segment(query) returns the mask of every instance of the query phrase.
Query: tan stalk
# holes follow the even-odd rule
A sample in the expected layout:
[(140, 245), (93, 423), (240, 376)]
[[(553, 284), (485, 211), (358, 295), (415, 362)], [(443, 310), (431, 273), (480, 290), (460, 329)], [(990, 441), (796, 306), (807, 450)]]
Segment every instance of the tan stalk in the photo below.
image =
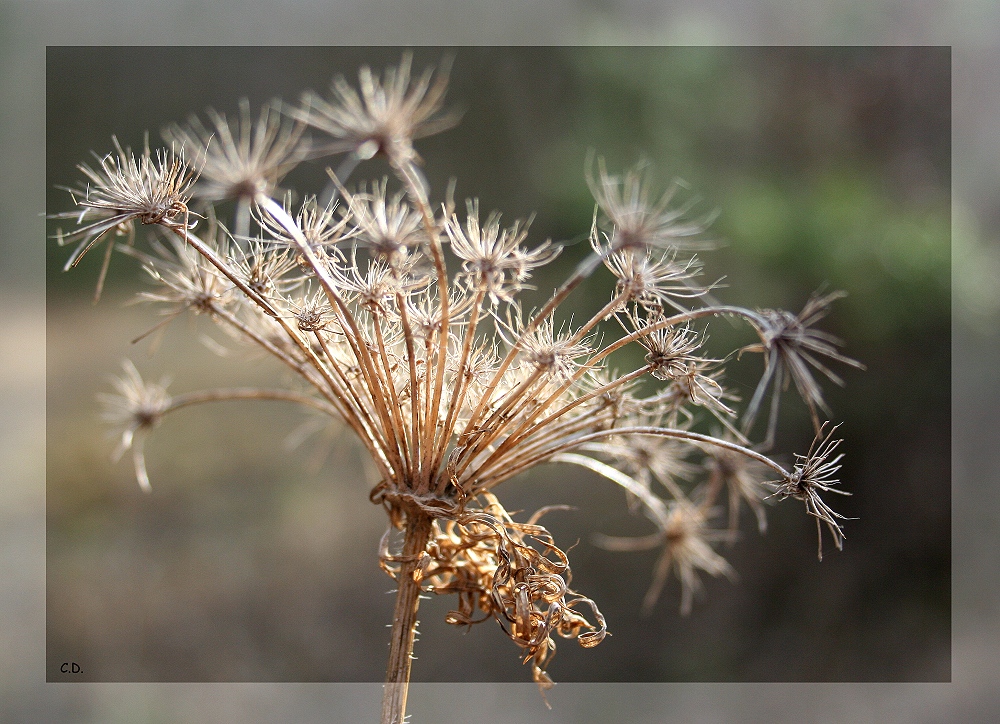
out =
[[(605, 430), (583, 435), (560, 443), (533, 455), (518, 463), (517, 470), (531, 467), (551, 458), (558, 453), (566, 452), (584, 443), (611, 436), (624, 435), (642, 435), (659, 436), (694, 441), (733, 451), (762, 463), (776, 472), (783, 478), (787, 478), (791, 475), (781, 466), (769, 458), (746, 447), (707, 435), (679, 429), (650, 427), (627, 427)], [(510, 478), (514, 473), (507, 472), (505, 463), (505, 470), (490, 480), (484, 487), (491, 487)]]
[[(448, 284), (448, 279), (441, 240), (420, 182), (416, 177), (410, 164), (403, 166), (394, 164), (394, 168), (406, 186), (408, 194), (420, 212), (425, 230), (427, 232), (438, 281), (442, 332), (446, 343), (450, 322)], [(445, 370), (447, 362), (447, 343), (439, 345), (433, 396), (430, 402), (430, 412), (424, 421), (424, 440), (433, 440), (440, 417), (439, 408), (443, 387)], [(428, 469), (421, 471), (422, 475), (416, 490), (420, 494), (425, 494), (429, 489), (432, 472)]]
[[(506, 455), (497, 459), (487, 468), (481, 466), (482, 460), (471, 461), (469, 466), (475, 470), (476, 481), (476, 489), (479, 489), (479, 481), (489, 477), (490, 472), (499, 469), (506, 470), (526, 470), (529, 466), (522, 466), (523, 461), (532, 459), (536, 452), (543, 449), (548, 445), (566, 440), (568, 436), (592, 430), (596, 423), (605, 422), (601, 417), (589, 418), (585, 416), (570, 419), (544, 429), (532, 439), (522, 443), (520, 447), (512, 450), (508, 450)], [(485, 451), (482, 455), (490, 455)]]
[(385, 400), (378, 385), (374, 381), (374, 363), (368, 351), (366, 343), (356, 320), (345, 302), (336, 289), (334, 281), (327, 270), (320, 262), (296, 223), (284, 210), (281, 206), (265, 195), (259, 194), (256, 201), (273, 216), (291, 236), (314, 272), (331, 304), (339, 313), (341, 319), (346, 322), (353, 335), (346, 335), (351, 345), (365, 379), (368, 391), (379, 417), (385, 421), (389, 418)]
[(417, 389), (418, 383), (414, 341), (404, 298), (398, 290), (395, 295), (397, 307), (399, 311), (407, 353), (407, 358), (410, 380), (410, 403), (412, 460), (419, 460), (421, 442), (419, 434), (420, 426), (420, 406), (417, 402)]
[(399, 447), (399, 453), (401, 460), (401, 467), (400, 472), (407, 477), (411, 475), (409, 454), (405, 427), (402, 420), (399, 401), (396, 392), (391, 369), (381, 330), (381, 321), (379, 315), (373, 314), (374, 326), (379, 353), (386, 377), (385, 381), (390, 397), (390, 408), (393, 423), (392, 430), (396, 443)]
[(249, 388), (222, 388), (181, 394), (170, 397), (170, 403), (163, 412), (173, 411), (192, 405), (210, 402), (237, 400), (266, 400), (287, 401), (311, 407), (332, 416), (340, 416), (340, 412), (331, 405), (308, 395), (296, 393), (290, 390)]
[(431, 532), (431, 518), (414, 505), (407, 510), (405, 522), (405, 534), (399, 569), (396, 575), (397, 591), (390, 645), (390, 651), (383, 696), (382, 724), (402, 724), (405, 719), (406, 705), (413, 653), (414, 638), (418, 622), (417, 617), (421, 585), (418, 579), (421, 553), (425, 550)]
[[(479, 289), (472, 305), (472, 310), (469, 322), (466, 328), (458, 368), (458, 377), (457, 386), (451, 397), (448, 414), (437, 448), (437, 452), (432, 464), (434, 470), (438, 470), (447, 451), (456, 419), (461, 410), (469, 387), (466, 377), (466, 369), (481, 311), (481, 304), (485, 296), (485, 290)], [(437, 494), (442, 494), (449, 481), (447, 477), (442, 475), (437, 487)]]
[[(372, 453), (381, 459), (387, 459), (386, 445), (379, 428), (372, 416), (372, 411), (365, 406), (343, 371), (333, 357), (325, 341), (318, 330), (314, 333), (329, 362), (334, 373), (342, 382), (343, 387), (342, 394), (344, 399), (353, 401), (354, 415), (357, 421), (356, 431), (359, 431), (359, 436)], [(384, 475), (392, 475), (388, 469), (380, 471)]]
[[(506, 414), (512, 406), (521, 401), (527, 390), (542, 376), (543, 372), (542, 368), (537, 368), (531, 374), (503, 397), (496, 401), (497, 406), (486, 420), (481, 425), (467, 433), (468, 437), (459, 439), (466, 447), (461, 457), (470, 460), (478, 454), (495, 436), (496, 431), (500, 429), (500, 425), (496, 424), (498, 420), (502, 424), (506, 419)], [(457, 466), (458, 474), (464, 471), (468, 463)]]
[(623, 306), (627, 300), (624, 296), (620, 295), (612, 298), (612, 300), (600, 310), (582, 327), (578, 330), (570, 340), (570, 344), (576, 344), (595, 326), (599, 323), (608, 319), (617, 311), (619, 307)]
[(594, 398), (645, 374), (651, 367), (646, 365), (576, 399), (566, 404), (561, 408), (545, 417), (532, 426), (532, 422), (547, 409), (550, 404), (558, 398), (564, 388), (552, 395), (541, 404), (511, 432), (486, 461), (488, 463), (495, 457), (499, 457), (508, 450), (518, 445), (535, 433), (578, 406)]

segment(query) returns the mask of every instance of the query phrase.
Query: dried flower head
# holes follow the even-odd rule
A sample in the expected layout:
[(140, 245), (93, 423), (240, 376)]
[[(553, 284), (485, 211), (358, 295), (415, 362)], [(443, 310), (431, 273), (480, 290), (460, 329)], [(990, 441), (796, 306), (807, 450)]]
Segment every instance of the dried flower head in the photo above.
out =
[(604, 217), (608, 235), (607, 240), (610, 251), (632, 250), (642, 252), (649, 248), (669, 249), (704, 248), (704, 243), (692, 243), (692, 238), (702, 233), (708, 226), (710, 219), (690, 220), (688, 216), (698, 200), (693, 199), (674, 207), (670, 206), (683, 184), (677, 180), (654, 203), (651, 199), (652, 185), (647, 164), (641, 163), (629, 170), (622, 176), (609, 175), (603, 159), (598, 159), (598, 178), (594, 179), (588, 170), (587, 182)]
[(383, 179), (381, 183), (373, 183), (370, 192), (363, 189), (354, 195), (346, 194), (350, 208), (346, 213), (356, 228), (355, 238), (358, 242), (370, 249), (372, 253), (395, 268), (405, 260), (410, 250), (427, 243), (427, 236), (423, 229), (421, 215), (404, 202), (404, 192), (399, 192), (390, 198), (387, 194), (388, 179)]
[(670, 572), (673, 571), (680, 582), (682, 591), (680, 610), (682, 615), (690, 614), (694, 596), (702, 587), (697, 571), (703, 571), (714, 577), (723, 575), (731, 580), (735, 580), (735, 572), (728, 562), (712, 548), (712, 543), (729, 537), (725, 532), (711, 530), (708, 526), (708, 511), (684, 499), (677, 499), (668, 509), (665, 522), (658, 533), (641, 538), (623, 538), (601, 535), (597, 537), (597, 543), (608, 550), (623, 551), (635, 551), (663, 546), (663, 551), (655, 566), (652, 583), (644, 599), (643, 610), (646, 615), (650, 614), (659, 598)]
[[(114, 152), (98, 158), (97, 169), (83, 163), (78, 166), (89, 181), (75, 188), (68, 188), (79, 211), (54, 214), (53, 218), (74, 219), (78, 228), (67, 234), (58, 231), (57, 241), (61, 245), (79, 240), (79, 244), (65, 263), (64, 270), (75, 267), (87, 252), (103, 239), (109, 232), (133, 233), (135, 220), (144, 225), (160, 224), (171, 226), (179, 223), (188, 228), (188, 202), (191, 196), (191, 189), (199, 173), (186, 164), (182, 153), (161, 149), (152, 155), (147, 143), (142, 154), (137, 157), (130, 149), (123, 149), (117, 139), (113, 138)], [(113, 246), (109, 244), (98, 280), (95, 299), (100, 298)]]
[(648, 351), (645, 360), (651, 373), (656, 379), (666, 381), (674, 380), (686, 376), (690, 364), (701, 362), (697, 354), (703, 343), (703, 335), (688, 325), (666, 325), (667, 318), (660, 314), (642, 318), (633, 310), (627, 315), (630, 326), (637, 332), (644, 332), (637, 342)]
[(581, 367), (579, 359), (591, 353), (593, 349), (587, 340), (567, 328), (556, 330), (554, 320), (550, 317), (534, 327), (530, 332), (524, 332), (526, 326), (517, 310), (514, 314), (509, 316), (498, 333), (512, 346), (519, 343), (522, 350), (522, 358), (527, 364), (526, 370), (530, 369), (539, 375), (552, 377), (563, 380), (570, 380)]
[(371, 260), (366, 268), (358, 264), (356, 254), (352, 254), (351, 263), (345, 267), (331, 266), (331, 274), (336, 281), (341, 294), (347, 299), (355, 301), (363, 308), (385, 314), (390, 311), (397, 297), (405, 299), (409, 293), (426, 288), (432, 279), (423, 270), (417, 268), (417, 259), (412, 259), (395, 268), (381, 259)]
[(299, 267), (288, 246), (278, 245), (258, 239), (248, 243), (246, 249), (236, 244), (230, 245), (228, 262), (248, 288), (263, 297), (274, 297), (285, 293), (302, 280), (292, 273)]
[(779, 481), (767, 483), (775, 489), (774, 495), (780, 498), (790, 497), (804, 502), (808, 514), (816, 519), (818, 539), (818, 558), (822, 561), (822, 524), (826, 525), (838, 550), (842, 548), (844, 537), (843, 530), (837, 521), (848, 519), (834, 511), (821, 499), (820, 492), (827, 492), (850, 496), (849, 492), (832, 488), (840, 482), (833, 477), (840, 468), (841, 453), (832, 457), (842, 440), (834, 440), (833, 435), (839, 426), (831, 427), (829, 433), (825, 433), (826, 423), (823, 423), (806, 456), (796, 454), (797, 461), (792, 472)]
[(656, 309), (666, 303), (683, 312), (687, 310), (674, 299), (701, 297), (708, 290), (697, 288), (690, 280), (699, 273), (700, 266), (694, 256), (682, 264), (676, 262), (676, 250), (656, 257), (649, 253), (641, 254), (628, 250), (612, 254), (604, 263), (618, 279), (618, 291), (625, 299)]
[(310, 333), (315, 333), (325, 329), (336, 318), (323, 290), (318, 290), (311, 293), (305, 290), (300, 297), (286, 298), (285, 303), (296, 326), (301, 332)]
[[(137, 297), (137, 301), (162, 304), (161, 313), (171, 319), (187, 311), (210, 314), (227, 305), (232, 298), (232, 285), (205, 257), (176, 237), (170, 237), (165, 244), (154, 239), (149, 242), (155, 253), (148, 254), (128, 249), (130, 254), (140, 259), (146, 272), (157, 287), (156, 291), (143, 291)], [(228, 233), (222, 227), (217, 227), (209, 233), (216, 240), (209, 244), (216, 254), (220, 254), (220, 249), (228, 249)]]
[[(759, 533), (763, 535), (767, 529), (766, 514), (763, 503), (765, 496), (763, 482), (768, 468), (758, 461), (739, 454), (729, 449), (706, 446), (704, 466), (709, 475), (705, 485), (707, 499), (714, 499), (722, 487), (728, 492), (728, 502), (729, 520), (728, 529), (733, 536), (738, 529), (740, 512), (743, 502), (748, 505), (756, 517)], [(728, 433), (720, 436), (724, 439), (736, 442), (735, 435)]]
[[(423, 289), (416, 289), (405, 297), (406, 315), (413, 334), (416, 339), (432, 342), (444, 333), (444, 320), (441, 305), (436, 287), (428, 286)], [(457, 326), (459, 320), (466, 316), (470, 309), (473, 301), (459, 285), (449, 290), (450, 298), (447, 306), (449, 311), (449, 321), (454, 330)], [(449, 361), (455, 360), (453, 351), (449, 356)], [(457, 367), (452, 369), (457, 373)], [(470, 369), (465, 372), (470, 375)]]
[(817, 292), (812, 295), (798, 315), (782, 310), (763, 310), (753, 319), (761, 338), (760, 343), (746, 346), (740, 352), (759, 352), (765, 355), (765, 371), (749, 404), (743, 427), (744, 433), (751, 428), (767, 389), (771, 385), (773, 392), (767, 439), (773, 440), (778, 401), (782, 390), (787, 387), (788, 377), (793, 381), (798, 392), (807, 405), (817, 434), (820, 430), (819, 410), (830, 412), (823, 398), (822, 391), (809, 370), (810, 366), (818, 370), (836, 384), (843, 386), (844, 381), (817, 358), (821, 356), (864, 370), (864, 365), (840, 353), (837, 348), (843, 343), (833, 335), (811, 327), (829, 313), (830, 303), (846, 295), (839, 291), (823, 295)]
[(332, 153), (350, 151), (362, 158), (370, 158), (379, 153), (385, 154), (394, 166), (400, 167), (420, 160), (412, 145), (413, 140), (445, 130), (457, 122), (456, 116), (441, 113), (448, 79), (449, 63), (443, 63), (436, 76), (430, 67), (415, 82), (411, 82), (412, 54), (406, 53), (397, 68), (388, 68), (380, 79), (367, 66), (362, 67), (359, 76), (360, 93), (350, 86), (342, 76), (337, 76), (332, 83), (333, 99), (328, 101), (313, 93), (304, 94), (302, 109), (296, 114), (311, 125), (328, 134), (336, 140), (325, 149)]
[(517, 221), (510, 227), (501, 230), (499, 213), (494, 212), (489, 215), (484, 224), (480, 226), (478, 200), (467, 202), (467, 216), (464, 230), (456, 215), (450, 218), (445, 228), (451, 243), (450, 249), (463, 263), (463, 272), (471, 288), (484, 291), (495, 305), (502, 301), (512, 303), (516, 294), (525, 287), (524, 282), (529, 278), (531, 269), (549, 263), (558, 255), (559, 250), (546, 242), (529, 252), (519, 245), (527, 237), (530, 219), (526, 222)]
[[(450, 190), (441, 213), (433, 211), (413, 140), (450, 125), (453, 119), (440, 114), (448, 70), (411, 80), (409, 55), (379, 78), (362, 68), (359, 92), (337, 78), (330, 103), (310, 94), (296, 116), (335, 137), (331, 150), (349, 151), (352, 164), (383, 152), (402, 188), (390, 196), (387, 180), (359, 184), (353, 194), (330, 172), (343, 204), (309, 195), (294, 213), (290, 193), (277, 200), (276, 184), (300, 155), (300, 127), (280, 124), (267, 109), (254, 125), (245, 111), (235, 130), (221, 116), (211, 115), (221, 140), (214, 152), (203, 127), (172, 131), (174, 139), (208, 144), (204, 211), (210, 222), (202, 239), (188, 221), (187, 202), (196, 175), (171, 151), (137, 158), (118, 147), (96, 170), (81, 166), (90, 183), (75, 193), (77, 229), (64, 238), (82, 240), (69, 267), (110, 230), (153, 224), (168, 240), (152, 237), (149, 251), (124, 247), (145, 266), (156, 288), (140, 298), (166, 305), (168, 316), (200, 311), (232, 337), (280, 362), (299, 381), (295, 389), (226, 389), (168, 397), (163, 386), (146, 384), (131, 365), (104, 404), (121, 437), (120, 453), (131, 448), (140, 485), (148, 487), (140, 438), (168, 412), (191, 404), (226, 399), (274, 399), (296, 402), (352, 431), (379, 477), (369, 499), (385, 508), (389, 525), (379, 561), (398, 583), (383, 713), (384, 723), (402, 721), (421, 591), (458, 597), (447, 621), (463, 626), (494, 619), (518, 647), (544, 690), (557, 635), (593, 647), (606, 636), (604, 619), (594, 602), (572, 588), (568, 556), (538, 520), (544, 509), (524, 523), (514, 522), (495, 494), (499, 485), (544, 463), (576, 464), (622, 488), (631, 507), (656, 529), (651, 535), (631, 540), (604, 538), (615, 549), (663, 548), (644, 607), (650, 611), (672, 570), (681, 583), (681, 611), (689, 613), (702, 573), (733, 578), (734, 571), (712, 546), (733, 536), (739, 507), (747, 502), (764, 528), (759, 482), (764, 470), (774, 471), (774, 498), (793, 497), (842, 544), (839, 517), (819, 497), (834, 485), (840, 459), (828, 435), (789, 471), (754, 448), (748, 434), (766, 388), (781, 389), (789, 375), (813, 412), (826, 408), (809, 366), (840, 382), (817, 357), (859, 365), (837, 351), (837, 340), (812, 328), (838, 295), (814, 296), (799, 315), (717, 304), (693, 279), (700, 263), (687, 253), (706, 222), (688, 219), (693, 202), (672, 206), (677, 186), (655, 200), (642, 167), (611, 177), (600, 161), (598, 179), (587, 179), (603, 216), (603, 238), (593, 220), (590, 251), (540, 309), (524, 314), (519, 298), (534, 270), (552, 261), (559, 251), (548, 242), (528, 247), (529, 223), (502, 227), (497, 212), (480, 221), (478, 202), (471, 201), (463, 224), (454, 213)], [(740, 425), (737, 397), (724, 386), (723, 367), (734, 355), (715, 360), (704, 353), (707, 320), (725, 316), (748, 323), (761, 341), (742, 350), (766, 353), (767, 369)], [(560, 306), (592, 273), (607, 268), (616, 279), (610, 299), (580, 324)], [(251, 206), (259, 227), (255, 240), (217, 224), (214, 201), (235, 193)], [(638, 358), (623, 372), (611, 366), (611, 356), (630, 346)], [(707, 434), (697, 430), (712, 415), (724, 432)], [(728, 503), (730, 531), (712, 527)]]
[(113, 457), (118, 460), (126, 451), (131, 450), (136, 478), (144, 491), (151, 492), (143, 451), (145, 434), (159, 423), (170, 407), (171, 398), (166, 391), (167, 384), (165, 380), (158, 384), (145, 382), (132, 362), (127, 360), (123, 363), (124, 375), (112, 380), (116, 394), (101, 393), (98, 397), (104, 407), (102, 418), (113, 427), (115, 434), (121, 437)]
[(256, 121), (251, 116), (248, 99), (240, 99), (238, 117), (233, 123), (223, 114), (210, 108), (206, 111), (213, 128), (207, 128), (197, 116), (192, 116), (186, 125), (171, 124), (162, 133), (167, 142), (179, 148), (197, 149), (203, 161), (200, 178), (194, 190), (195, 197), (211, 202), (240, 198), (251, 202), (258, 193), (281, 195), (277, 187), (283, 177), (305, 157), (308, 149), (303, 140), (304, 125), (283, 117), (274, 105), (264, 105)]

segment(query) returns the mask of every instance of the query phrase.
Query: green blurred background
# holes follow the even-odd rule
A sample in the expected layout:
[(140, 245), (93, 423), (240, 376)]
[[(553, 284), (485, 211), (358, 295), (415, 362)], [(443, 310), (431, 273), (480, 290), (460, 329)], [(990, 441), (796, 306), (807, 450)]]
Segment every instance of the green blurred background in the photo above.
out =
[[(614, 171), (648, 158), (662, 184), (680, 177), (702, 198), (699, 208), (721, 212), (710, 233), (721, 248), (704, 254), (707, 279), (726, 278), (718, 297), (732, 304), (797, 309), (823, 284), (849, 292), (823, 323), (869, 371), (843, 370), (847, 389), (826, 385), (835, 420), (843, 422), (843, 487), (854, 495), (829, 502), (849, 520), (845, 550), (816, 561), (814, 524), (794, 500), (769, 508), (770, 531), (760, 538), (744, 514), (741, 541), (723, 552), (739, 573), (739, 583), (710, 580), (691, 617), (678, 616), (678, 582), (671, 580), (652, 617), (639, 612), (656, 556), (605, 552), (591, 545), (591, 534), (641, 532), (617, 488), (576, 471), (550, 465), (498, 489), (511, 511), (569, 502), (578, 509), (546, 520), (559, 542), (571, 546), (575, 588), (599, 602), (613, 636), (591, 651), (563, 642), (549, 672), (558, 681), (947, 681), (951, 676), (950, 317), (951, 53), (949, 48), (416, 48), (415, 69), (455, 55), (449, 99), (465, 113), (458, 128), (417, 143), (436, 199), (456, 176), (458, 198), (476, 196), (510, 220), (537, 212), (529, 240), (579, 241), (589, 229), (593, 205), (584, 180), (585, 159), (592, 148)], [(147, 378), (172, 377), (171, 392), (266, 381), (281, 373), (270, 363), (220, 359), (200, 345), (205, 320), (176, 320), (156, 347), (128, 343), (156, 321), (152, 308), (121, 305), (144, 284), (131, 259), (115, 257), (104, 300), (89, 304), (100, 254), (91, 255), (71, 274), (60, 271), (69, 250), (48, 246), (47, 679), (58, 682), (63, 660), (80, 661), (87, 681), (378, 681), (383, 677), (393, 587), (375, 563), (385, 515), (366, 501), (370, 478), (347, 434), (288, 450), (283, 443), (303, 418), (285, 407), (234, 403), (178, 413), (154, 432), (146, 448), (154, 494), (140, 493), (125, 462), (114, 466), (94, 397), (130, 356)], [(306, 88), (323, 92), (336, 72), (353, 81), (362, 63), (377, 69), (399, 62), (399, 48), (50, 48), (47, 57), (47, 210), (68, 210), (69, 196), (55, 187), (80, 180), (75, 164), (111, 149), (111, 135), (137, 148), (164, 125), (210, 106), (232, 114), (243, 96), (255, 107), (277, 95), (293, 103)], [(450, 600), (423, 602), (414, 678), (420, 681), (526, 681), (515, 647), (490, 622), (465, 633), (442, 622)], [(804, 453), (812, 434), (803, 404), (786, 397), (777, 450)], [(599, 307), (612, 288), (607, 275), (596, 275), (571, 300), (577, 318)], [(558, 263), (534, 280), (541, 300), (587, 250), (570, 242)], [(726, 376), (746, 400), (760, 372), (760, 359), (743, 359)], [(751, 339), (722, 321), (711, 326), (712, 343), (728, 351)], [(285, 184), (310, 193), (322, 185), (322, 165), (312, 163)], [(360, 166), (351, 180), (381, 177), (384, 166)]]

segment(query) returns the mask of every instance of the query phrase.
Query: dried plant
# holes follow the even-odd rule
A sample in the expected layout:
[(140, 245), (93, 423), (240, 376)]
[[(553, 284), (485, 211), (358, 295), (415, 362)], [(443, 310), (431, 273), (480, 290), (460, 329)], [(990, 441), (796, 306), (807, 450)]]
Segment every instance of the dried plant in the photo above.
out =
[[(800, 314), (717, 304), (697, 281), (699, 239), (709, 219), (692, 217), (692, 202), (676, 202), (677, 185), (657, 195), (648, 171), (640, 167), (612, 176), (601, 160), (589, 182), (597, 203), (587, 255), (540, 309), (526, 314), (518, 301), (534, 270), (553, 261), (560, 249), (546, 241), (528, 249), (529, 221), (504, 225), (498, 212), (481, 219), (478, 202), (470, 199), (463, 220), (450, 202), (432, 205), (412, 140), (453, 125), (455, 116), (442, 113), (447, 73), (430, 70), (412, 82), (409, 57), (380, 77), (362, 68), (360, 93), (339, 77), (329, 101), (311, 94), (282, 121), (269, 105), (254, 122), (245, 103), (235, 124), (211, 111), (213, 132), (196, 122), (168, 128), (171, 150), (133, 152), (118, 145), (94, 167), (80, 166), (89, 183), (72, 191), (77, 210), (55, 216), (77, 223), (60, 241), (80, 241), (66, 266), (72, 266), (110, 232), (133, 233), (136, 221), (159, 232), (142, 251), (132, 240), (117, 247), (140, 260), (157, 290), (139, 295), (170, 318), (187, 311), (206, 315), (234, 337), (281, 361), (305, 384), (298, 389), (224, 389), (170, 396), (164, 385), (144, 382), (131, 362), (104, 403), (121, 436), (118, 454), (131, 450), (139, 483), (149, 490), (141, 441), (166, 413), (188, 405), (226, 399), (281, 399), (302, 403), (352, 429), (381, 477), (369, 495), (389, 516), (378, 560), (398, 584), (382, 722), (403, 721), (420, 592), (454, 595), (458, 601), (446, 620), (461, 627), (494, 618), (517, 646), (542, 690), (553, 684), (547, 673), (558, 635), (592, 648), (606, 636), (605, 620), (595, 602), (572, 588), (568, 556), (539, 521), (548, 507), (517, 523), (495, 495), (500, 483), (550, 461), (583, 467), (624, 488), (631, 509), (647, 518), (654, 532), (636, 540), (602, 536), (598, 542), (613, 550), (663, 548), (644, 607), (651, 610), (672, 571), (681, 583), (681, 613), (689, 612), (701, 575), (735, 575), (714, 544), (733, 539), (741, 506), (747, 504), (764, 532), (766, 485), (777, 498), (798, 498), (842, 547), (841, 519), (820, 497), (831, 489), (840, 458), (817, 416), (826, 407), (810, 366), (839, 381), (819, 358), (860, 366), (839, 352), (835, 338), (811, 328), (839, 294), (815, 295)], [(748, 437), (768, 386), (774, 390), (767, 439), (772, 440), (779, 393), (790, 378), (807, 404), (818, 440), (790, 471), (752, 445)], [(391, 192), (388, 178), (347, 188), (347, 180), (329, 172), (337, 191), (330, 204), (308, 195), (297, 207), (276, 186), (298, 161), (322, 151), (354, 156), (347, 169), (379, 153), (387, 159), (401, 188)], [(722, 378), (724, 361), (704, 355), (705, 323), (720, 316), (743, 321), (758, 340), (739, 351), (764, 354), (765, 374), (742, 419)], [(559, 307), (586, 278), (604, 267), (618, 280), (609, 302), (580, 325), (558, 321)], [(645, 350), (641, 366), (622, 373), (610, 366), (612, 355), (631, 344)], [(238, 201), (235, 236), (216, 219), (215, 201)], [(696, 421), (709, 419), (722, 427), (713, 435), (694, 430)], [(306, 147), (305, 126), (330, 137)], [(641, 378), (660, 388), (646, 396), (637, 392)]]

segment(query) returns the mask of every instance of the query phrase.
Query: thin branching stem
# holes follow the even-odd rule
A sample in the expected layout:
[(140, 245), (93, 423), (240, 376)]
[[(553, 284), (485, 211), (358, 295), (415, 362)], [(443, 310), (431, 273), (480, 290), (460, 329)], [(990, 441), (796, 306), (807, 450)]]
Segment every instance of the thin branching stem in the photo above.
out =
[[(703, 434), (680, 429), (651, 427), (622, 427), (581, 435), (561, 442), (532, 455), (518, 464), (517, 470), (533, 467), (559, 453), (568, 451), (585, 443), (612, 436), (639, 435), (659, 436), (687, 440), (733, 451), (764, 464), (776, 472), (784, 479), (789, 477), (790, 473), (777, 463), (762, 454), (738, 444)], [(497, 475), (480, 481), (484, 488), (492, 487), (513, 476), (504, 470)]]
[[(536, 381), (543, 377), (544, 369), (536, 368), (529, 376), (495, 402), (493, 410), (488, 418), (474, 430), (469, 431), (467, 438), (460, 438), (461, 443), (464, 447), (463, 457), (467, 460), (474, 458), (499, 432), (507, 419), (507, 414), (512, 406), (524, 402), (528, 397), (529, 391)], [(457, 470), (460, 475), (467, 465), (458, 465)]]
[[(451, 395), (451, 402), (439, 442), (437, 452), (432, 464), (435, 470), (439, 468), (448, 446), (457, 417), (463, 405), (470, 382), (467, 378), (467, 367), (477, 328), (482, 303), (485, 296), (485, 289), (478, 289), (473, 301), (470, 319), (466, 327), (457, 370), (458, 379), (456, 388)], [(447, 476), (441, 475), (437, 489), (438, 494), (443, 493), (445, 486), (449, 483)]]
[(558, 397), (554, 394), (540, 404), (533, 413), (520, 422), (516, 428), (510, 431), (506, 438), (484, 463), (489, 464), (493, 459), (498, 458), (531, 437), (536, 431), (544, 429), (548, 426), (580, 405), (630, 382), (646, 374), (650, 369), (648, 365), (624, 375), (566, 404), (559, 409), (544, 417), (536, 423), (532, 424)]
[(384, 370), (385, 377), (384, 381), (389, 393), (392, 422), (392, 443), (394, 447), (398, 446), (398, 453), (400, 472), (404, 477), (409, 477), (412, 473), (409, 467), (410, 457), (408, 453), (409, 446), (406, 439), (406, 431), (401, 417), (399, 400), (396, 392), (393, 373), (388, 356), (382, 332), (382, 322), (379, 314), (373, 311), (373, 325), (379, 354)]
[(624, 295), (617, 295), (607, 304), (600, 310), (578, 330), (570, 340), (570, 344), (574, 344), (582, 340), (597, 324), (610, 318), (628, 301)]
[(172, 411), (193, 405), (212, 402), (239, 400), (264, 400), (287, 401), (310, 407), (336, 418), (341, 418), (340, 412), (330, 404), (309, 395), (297, 393), (291, 390), (277, 389), (245, 388), (221, 388), (180, 394), (172, 396), (169, 404), (165, 411)]
[(415, 344), (404, 297), (398, 290), (395, 295), (396, 303), (400, 316), (400, 322), (406, 349), (406, 354), (409, 377), (411, 443), (410, 442), (412, 454), (408, 464), (411, 476), (413, 472), (413, 461), (420, 459), (421, 442), (420, 435), (421, 424), (420, 411), (420, 405), (416, 404), (418, 385), (418, 378), (416, 364)]
[(426, 466), (421, 475), (417, 488), (418, 493), (423, 494), (429, 490), (431, 481), (430, 459), (426, 452), (433, 454), (433, 443), (441, 417), (439, 411), (447, 362), (448, 332), (450, 325), (448, 278), (439, 230), (431, 212), (422, 184), (412, 165), (408, 163), (402, 165), (394, 164), (394, 168), (405, 185), (408, 193), (420, 214), (424, 228), (427, 234), (437, 278), (439, 295), (441, 335), (439, 342), (433, 393), (429, 402), (429, 409), (425, 421), (424, 439), (429, 442), (421, 452), (420, 459)]
[[(359, 432), (363, 442), (372, 454), (380, 461), (386, 458), (386, 445), (376, 420), (371, 409), (365, 406), (332, 354), (319, 329), (313, 332), (331, 367), (332, 373), (337, 377), (344, 390), (338, 399), (351, 403), (347, 404), (354, 429)], [(384, 475), (390, 474), (387, 468), (380, 464), (380, 472)]]

